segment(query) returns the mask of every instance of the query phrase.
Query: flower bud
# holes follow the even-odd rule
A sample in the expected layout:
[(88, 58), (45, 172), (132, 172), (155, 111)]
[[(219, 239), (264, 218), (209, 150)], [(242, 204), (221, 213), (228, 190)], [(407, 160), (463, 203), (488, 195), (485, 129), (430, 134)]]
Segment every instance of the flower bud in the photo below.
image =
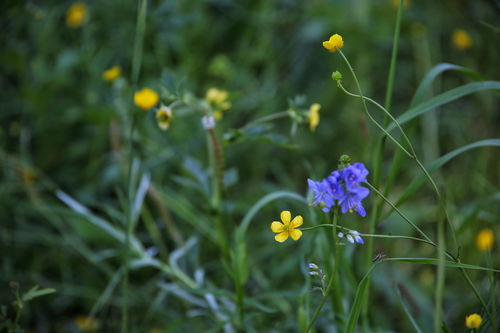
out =
[(343, 78), (341, 73), (338, 71), (336, 71), (332, 73), (332, 79), (336, 81), (339, 81), (343, 79), (341, 78)]

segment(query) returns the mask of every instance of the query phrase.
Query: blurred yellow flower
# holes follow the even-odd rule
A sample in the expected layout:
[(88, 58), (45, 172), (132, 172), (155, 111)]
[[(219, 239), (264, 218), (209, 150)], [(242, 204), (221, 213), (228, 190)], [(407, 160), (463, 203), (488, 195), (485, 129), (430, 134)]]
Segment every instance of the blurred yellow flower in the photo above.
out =
[(173, 114), (172, 110), (168, 107), (163, 105), (160, 108), (156, 113), (156, 118), (158, 125), (162, 130), (166, 130), (169, 128), (172, 118)]
[(453, 44), (459, 49), (464, 50), (469, 49), (472, 45), (472, 40), (470, 36), (465, 30), (461, 29), (456, 29), (453, 31), (452, 40)]
[(100, 324), (96, 319), (92, 317), (84, 316), (80, 315), (75, 318), (75, 323), (78, 328), (82, 331), (87, 332), (94, 332), (99, 328)]
[(84, 3), (80, 2), (74, 2), (69, 8), (66, 13), (66, 23), (68, 27), (73, 28), (77, 28), (83, 25), (87, 16), (87, 7)]
[(159, 97), (157, 93), (153, 90), (149, 88), (143, 88), (142, 90), (135, 92), (134, 97), (134, 103), (140, 108), (144, 110), (148, 110), (154, 107), (158, 103), (159, 99)]
[(121, 74), (121, 70), (122, 71), (120, 66), (114, 66), (104, 71), (102, 75), (103, 80), (108, 81), (113, 81), (118, 78)]
[(466, 327), (471, 329), (475, 329), (479, 328), (482, 322), (482, 317), (479, 315), (474, 313), (468, 316), (466, 316), (465, 321)]
[(333, 34), (335, 35), (330, 36), (329, 40), (323, 42), (323, 47), (332, 52), (334, 52), (338, 50), (343, 47), (343, 37), (337, 34)]
[(275, 240), (279, 242), (283, 242), (287, 240), (289, 236), (294, 240), (298, 240), (302, 235), (302, 231), (296, 228), (303, 224), (303, 219), (301, 215), (297, 216), (291, 221), (291, 215), (290, 211), (281, 211), (280, 217), (282, 222), (274, 221), (271, 225), (271, 229), (274, 233), (278, 233), (275, 236)]
[(226, 90), (222, 90), (217, 88), (211, 88), (206, 91), (205, 98), (206, 101), (214, 111), (214, 117), (218, 122), (223, 116), (223, 111), (226, 111), (230, 109), (232, 105), (230, 101), (228, 101), (229, 94)]
[(494, 241), (494, 235), (492, 230), (490, 229), (482, 229), (478, 234), (476, 238), (476, 244), (478, 248), (482, 251), (488, 251), (492, 249)]
[[(391, 0), (392, 6), (396, 8), (398, 8), (400, 3), (400, 0)], [(407, 8), (409, 6), (410, 2), (410, 0), (403, 0), (403, 8)]]
[(309, 119), (309, 126), (311, 131), (314, 132), (316, 128), (319, 124), (320, 122), (320, 118), (319, 111), (321, 107), (321, 105), (317, 103), (315, 103), (310, 106), (309, 111), (308, 117)]

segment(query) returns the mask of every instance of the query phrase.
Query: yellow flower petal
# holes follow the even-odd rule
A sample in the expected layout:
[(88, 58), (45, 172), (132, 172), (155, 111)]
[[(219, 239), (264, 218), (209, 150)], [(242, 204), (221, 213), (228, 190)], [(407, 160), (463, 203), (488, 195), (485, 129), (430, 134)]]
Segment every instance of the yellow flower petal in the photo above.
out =
[(139, 107), (144, 110), (148, 110), (152, 108), (158, 103), (159, 99), (159, 97), (157, 93), (153, 90), (149, 88), (143, 88), (142, 90), (135, 92), (134, 97), (134, 103)]
[(284, 231), (276, 235), (275, 236), (275, 240), (281, 243), (282, 242), (286, 241), (288, 239), (289, 235), (288, 231)]
[(293, 240), (298, 240), (302, 235), (302, 231), (297, 229), (294, 229), (290, 231), (290, 235)]
[(330, 36), (329, 40), (323, 42), (323, 47), (332, 52), (334, 52), (343, 47), (343, 37), (337, 34), (333, 34), (335, 35)]
[(290, 226), (291, 228), (295, 228), (301, 226), (303, 224), (303, 220), (302, 216), (298, 215), (300, 216), (296, 216), (291, 222)]
[(86, 19), (87, 15), (87, 8), (85, 4), (81, 2), (76, 2), (67, 10), (66, 15), (66, 23), (68, 27), (73, 28), (77, 28), (83, 25)]
[(104, 71), (102, 75), (103, 80), (108, 81), (113, 81), (121, 75), (121, 67), (119, 66), (114, 66)]
[(286, 227), (290, 222), (291, 218), (291, 215), (290, 211), (288, 211), (284, 210), (286, 211), (282, 211), (280, 215), (281, 220)]
[(465, 30), (461, 29), (455, 29), (452, 36), (452, 41), (455, 46), (459, 49), (464, 50), (469, 49), (472, 45), (472, 40), (470, 36)]
[(482, 317), (479, 315), (474, 313), (466, 317), (465, 321), (467, 328), (476, 329), (481, 325), (482, 321)]
[(476, 238), (476, 244), (478, 248), (482, 251), (488, 251), (492, 249), (494, 241), (494, 235), (492, 230), (490, 229), (482, 229), (478, 234)]
[(276, 233), (280, 233), (284, 231), (284, 224), (280, 222), (274, 221), (271, 225), (271, 230)]
[(321, 105), (317, 103), (315, 103), (311, 105), (309, 111), (309, 123), (310, 129), (313, 133), (318, 125), (319, 125), (320, 119), (319, 111), (321, 107)]

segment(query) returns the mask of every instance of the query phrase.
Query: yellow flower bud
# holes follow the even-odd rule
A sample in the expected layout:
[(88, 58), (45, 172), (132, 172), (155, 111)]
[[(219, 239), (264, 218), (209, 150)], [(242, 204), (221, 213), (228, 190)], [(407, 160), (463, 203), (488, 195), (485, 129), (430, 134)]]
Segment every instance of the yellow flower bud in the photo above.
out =
[(465, 30), (461, 29), (455, 29), (452, 36), (452, 41), (455, 46), (459, 49), (464, 50), (469, 49), (472, 45), (472, 40), (470, 36)]
[(155, 91), (149, 88), (143, 88), (142, 90), (135, 92), (134, 97), (134, 103), (140, 108), (144, 110), (148, 110), (152, 108), (157, 104), (159, 100), (159, 96), (158, 95)]
[(316, 128), (319, 124), (320, 122), (320, 118), (319, 111), (321, 107), (321, 105), (317, 103), (315, 103), (311, 105), (309, 111), (309, 126), (311, 131), (314, 132)]
[(121, 74), (121, 67), (119, 66), (114, 66), (104, 71), (102, 75), (103, 80), (108, 81), (113, 81), (118, 78)]
[(70, 6), (66, 13), (66, 23), (68, 27), (73, 28), (77, 28), (83, 25), (87, 16), (87, 7), (84, 3), (80, 2), (75, 2), (74, 4)]
[(490, 229), (482, 229), (478, 234), (476, 238), (476, 244), (478, 248), (482, 251), (488, 251), (492, 249), (494, 241), (494, 235), (492, 230)]
[(328, 41), (324, 41), (323, 43), (323, 47), (332, 52), (336, 52), (338, 50), (343, 47), (343, 40), (342, 36), (338, 35), (339, 34), (335, 34), (331, 36)]
[(466, 327), (471, 329), (475, 329), (479, 328), (482, 322), (482, 317), (479, 315), (474, 313), (468, 316), (466, 316), (465, 321)]

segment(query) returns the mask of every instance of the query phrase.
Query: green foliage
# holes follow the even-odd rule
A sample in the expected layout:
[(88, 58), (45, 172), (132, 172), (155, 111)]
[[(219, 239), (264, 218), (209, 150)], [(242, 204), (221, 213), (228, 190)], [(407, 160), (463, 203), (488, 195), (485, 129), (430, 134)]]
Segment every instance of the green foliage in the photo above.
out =
[[(7, 2), (2, 5), (0, 154), (0, 331), (14, 332), (278, 332), (464, 332), (464, 316), (476, 312), (484, 318), (478, 333), (496, 332), (500, 324), (497, 282), (500, 262), (498, 258), (500, 179), (498, 124), (499, 80), (496, 3), (457, 1), (412, 1), (398, 11), (391, 1), (188, 0), (126, 2), (113, 0), (87, 3), (84, 20), (68, 25), (69, 1)], [(361, 161), (370, 169), (365, 219), (351, 213), (333, 218), (313, 205), (306, 179), (318, 180), (336, 168), (341, 155), (343, 165)], [(277, 244), (269, 227), (285, 209), (304, 218), (301, 239)], [(147, 111), (134, 106), (134, 93), (147, 86), (159, 94), (160, 105)], [(490, 252), (476, 247), (476, 234), (486, 227), (497, 237)], [(336, 32), (342, 35), (345, 46), (334, 54), (326, 51), (320, 43)], [(173, 111), (168, 130), (159, 129), (155, 112), (161, 104)], [(337, 233), (359, 230), (366, 244), (356, 245), (337, 239)], [(467, 49), (452, 43), (455, 29), (464, 29), (473, 43)], [(311, 104), (321, 103), (319, 127), (310, 130)], [(115, 80), (103, 80), (103, 71), (119, 65), (122, 73)], [(312, 261), (321, 271), (321, 288), (307, 267)], [(25, 292), (9, 281), (33, 287)], [(219, 88), (211, 101), (208, 88)]]

